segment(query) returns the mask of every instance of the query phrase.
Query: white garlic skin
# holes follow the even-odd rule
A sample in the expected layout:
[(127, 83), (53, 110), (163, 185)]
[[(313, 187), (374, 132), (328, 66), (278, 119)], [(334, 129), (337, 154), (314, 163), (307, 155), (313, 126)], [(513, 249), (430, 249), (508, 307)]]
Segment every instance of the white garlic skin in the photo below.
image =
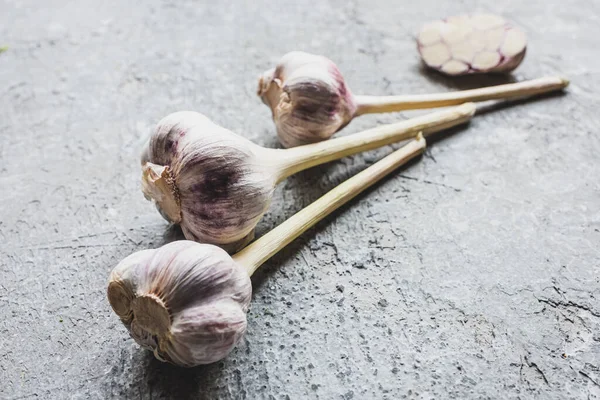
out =
[[(229, 251), (235, 251), (252, 238), (256, 224), (269, 207), (276, 180), (266, 169), (260, 160), (261, 148), (248, 140), (214, 123), (208, 118), (197, 112), (185, 111), (171, 114), (160, 121), (142, 153), (142, 169), (147, 162), (167, 167), (173, 179), (175, 194), (179, 202), (180, 212), (179, 220), (170, 222), (179, 223), (186, 238), (198, 242), (218, 245)], [(156, 201), (157, 208), (161, 211), (160, 202)], [(170, 220), (166, 214), (161, 212), (166, 219)]]
[(279, 139), (283, 146), (287, 148), (322, 141), (328, 139), (336, 132), (349, 123), (356, 111), (356, 103), (337, 66), (330, 60), (324, 57), (298, 51), (294, 51), (283, 56), (275, 68), (267, 71), (259, 78), (258, 93), (264, 103), (271, 108)]
[(175, 241), (155, 250), (146, 250), (135, 253), (121, 261), (111, 273), (107, 297), (112, 307), (137, 343), (153, 352), (157, 358), (180, 366), (189, 367), (216, 362), (227, 356), (244, 335), (247, 325), (246, 316), (252, 293), (251, 282), (247, 271), (233, 260), (225, 251), (215, 246), (188, 241)]

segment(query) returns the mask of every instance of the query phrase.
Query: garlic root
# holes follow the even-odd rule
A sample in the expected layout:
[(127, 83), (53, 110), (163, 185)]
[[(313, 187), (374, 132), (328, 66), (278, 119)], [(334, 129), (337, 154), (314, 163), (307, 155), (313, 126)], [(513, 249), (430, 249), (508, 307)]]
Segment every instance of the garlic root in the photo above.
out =
[(110, 274), (107, 292), (109, 303), (136, 342), (154, 353), (159, 360), (186, 367), (215, 362), (227, 356), (244, 335), (247, 325), (246, 313), (249, 307), (252, 291), (250, 277), (261, 264), (316, 223), (397, 168), (424, 151), (426, 143), (420, 134), (415, 140), (338, 186), (233, 257), (217, 246), (189, 241), (176, 241), (154, 250), (145, 250), (132, 254), (120, 262)]
[(165, 219), (174, 223), (181, 223), (181, 211), (179, 193), (174, 181), (170, 168), (166, 166), (160, 166), (146, 161), (142, 168), (142, 190), (147, 200), (154, 199), (159, 207), (158, 208), (164, 215)]

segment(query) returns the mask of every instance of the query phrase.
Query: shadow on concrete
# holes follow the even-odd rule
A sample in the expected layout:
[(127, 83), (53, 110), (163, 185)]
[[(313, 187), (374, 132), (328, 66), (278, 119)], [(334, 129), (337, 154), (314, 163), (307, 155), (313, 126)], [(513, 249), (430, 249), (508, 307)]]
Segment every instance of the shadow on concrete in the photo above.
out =
[(163, 234), (161, 242), (160, 241), (159, 246), (161, 246), (177, 240), (184, 240), (186, 239), (184, 235), (180, 226), (176, 224), (170, 224), (165, 230)]
[(219, 382), (224, 367), (222, 362), (190, 368), (183, 368), (159, 361), (148, 351), (139, 348), (132, 365), (128, 378), (117, 385), (113, 382), (107, 397), (117, 396), (124, 399), (144, 398), (153, 398), (157, 395), (162, 399), (185, 400), (192, 400), (215, 399), (214, 394), (220, 389), (214, 385)]
[(222, 363), (217, 363), (199, 366), (194, 368), (184, 368), (161, 362), (156, 359), (149, 353), (147, 357), (151, 358), (146, 372), (148, 389), (155, 393), (168, 394), (168, 398), (181, 400), (202, 399), (210, 399), (214, 397), (208, 395), (205, 389), (210, 388), (214, 391), (215, 382), (219, 381), (223, 368)]
[(511, 83), (516, 83), (517, 79), (513, 75), (507, 74), (494, 74), (468, 75), (452, 77), (443, 74), (438, 71), (429, 68), (422, 64), (420, 64), (417, 68), (420, 74), (424, 76), (428, 80), (433, 83), (441, 84), (449, 88), (460, 90), (465, 90), (485, 87)]
[(521, 105), (541, 100), (552, 98), (559, 98), (564, 96), (568, 93), (564, 90), (542, 94), (532, 97), (520, 98), (509, 100), (503, 100), (479, 103), (477, 106), (477, 109), (475, 117), (486, 114), (499, 111)]
[[(307, 241), (321, 231), (333, 220), (353, 206), (362, 198), (369, 195), (391, 179), (399, 172), (409, 169), (414, 165), (419, 162), (421, 157), (417, 157), (402, 167), (397, 169), (395, 173), (392, 173), (361, 193), (349, 202), (333, 212), (303, 234), (275, 255), (260, 268), (256, 272), (252, 277), (253, 291), (253, 295), (257, 292), (270, 275), (276, 272), (279, 267), (298, 253), (301, 247), (306, 245)], [(340, 183), (332, 182), (331, 187), (324, 192), (318, 194), (314, 193), (310, 197), (319, 198), (325, 193)], [(368, 242), (363, 244), (367, 246)]]

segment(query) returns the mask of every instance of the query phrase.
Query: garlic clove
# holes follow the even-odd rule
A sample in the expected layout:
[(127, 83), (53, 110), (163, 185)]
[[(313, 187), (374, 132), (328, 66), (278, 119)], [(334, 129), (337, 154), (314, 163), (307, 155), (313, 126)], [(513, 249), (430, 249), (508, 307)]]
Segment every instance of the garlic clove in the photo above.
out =
[[(217, 247), (189, 241), (176, 241), (155, 250), (147, 250), (135, 253), (122, 261), (113, 271), (109, 280), (108, 297), (111, 306), (127, 328), (134, 340), (144, 347), (153, 351), (158, 358), (183, 366), (189, 366), (210, 363), (225, 357), (244, 334), (246, 327), (246, 315), (251, 297), (251, 284), (248, 273), (223, 250)], [(198, 348), (199, 342), (203, 351), (192, 351)]]

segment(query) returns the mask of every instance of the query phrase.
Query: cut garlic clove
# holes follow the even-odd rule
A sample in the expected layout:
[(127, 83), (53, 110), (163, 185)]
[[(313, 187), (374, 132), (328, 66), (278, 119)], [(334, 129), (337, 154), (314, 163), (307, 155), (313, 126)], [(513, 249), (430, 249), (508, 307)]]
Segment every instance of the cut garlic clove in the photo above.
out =
[(491, 70), (499, 64), (501, 57), (499, 53), (490, 51), (484, 51), (476, 54), (473, 60), (471, 67), (480, 70)]
[(422, 49), (421, 54), (424, 61), (429, 65), (438, 67), (442, 65), (446, 62), (452, 59), (452, 55), (448, 46), (441, 42), (436, 44), (428, 46)]
[(465, 63), (458, 60), (451, 60), (447, 62), (441, 67), (442, 71), (452, 75), (458, 75), (468, 70), (469, 66)]
[(420, 43), (424, 45), (428, 45), (436, 43), (441, 40), (441, 34), (440, 25), (443, 25), (443, 22), (437, 21), (430, 24), (425, 25), (419, 33), (419, 37), (418, 38)]
[(500, 49), (501, 53), (507, 57), (514, 57), (519, 54), (525, 49), (526, 45), (526, 39), (525, 35), (522, 31), (516, 30), (512, 30), (507, 33), (503, 43)]

